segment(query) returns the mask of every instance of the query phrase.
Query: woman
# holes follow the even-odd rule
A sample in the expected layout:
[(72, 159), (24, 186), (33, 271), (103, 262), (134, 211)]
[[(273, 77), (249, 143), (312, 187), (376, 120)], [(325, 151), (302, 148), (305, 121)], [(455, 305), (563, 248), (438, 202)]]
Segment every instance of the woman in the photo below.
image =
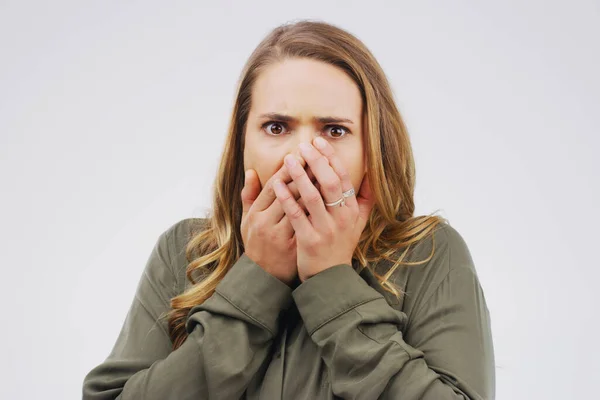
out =
[(468, 247), (458, 232), (439, 216), (413, 216), (414, 164), (409, 138), (383, 71), (368, 49), (355, 37), (337, 27), (320, 22), (302, 21), (277, 27), (258, 45), (242, 73), (228, 136), (215, 186), (212, 215), (207, 218), (189, 218), (175, 223), (160, 236), (150, 256), (120, 334), (109, 357), (86, 375), (83, 386), (83, 399), (436, 399), (493, 399), (495, 389), (494, 358), (489, 314)]

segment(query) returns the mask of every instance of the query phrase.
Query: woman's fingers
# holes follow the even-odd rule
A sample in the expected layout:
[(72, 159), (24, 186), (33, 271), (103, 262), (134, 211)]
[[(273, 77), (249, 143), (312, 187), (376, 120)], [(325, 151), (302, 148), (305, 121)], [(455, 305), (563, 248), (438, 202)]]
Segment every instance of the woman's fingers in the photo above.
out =
[[(337, 175), (331, 166), (327, 157), (325, 156), (309, 143), (300, 143), (299, 147), (303, 157), (306, 161), (317, 180), (320, 184), (322, 196), (326, 203), (331, 203), (339, 200), (342, 196), (342, 190), (340, 178)], [(291, 176), (295, 179), (294, 173), (290, 171)], [(299, 188), (302, 195), (302, 187)], [(303, 177), (301, 181), (305, 181)]]
[[(320, 230), (328, 226), (330, 217), (325, 207), (321, 193), (314, 185), (302, 166), (298, 164), (292, 154), (285, 155), (284, 161), (292, 178), (297, 185), (304, 204), (311, 216), (317, 230)], [(284, 210), (293, 224), (296, 219), (304, 221), (302, 217), (306, 218), (304, 211), (294, 199), (287, 199), (288, 195), (284, 200), (278, 193), (278, 197), (280, 201), (285, 200)], [(316, 166), (312, 164), (311, 169), (318, 180), (318, 172), (312, 169)], [(285, 194), (283, 191), (279, 194)], [(302, 216), (299, 215), (301, 210)], [(306, 222), (310, 222), (307, 218)]]
[[(349, 172), (341, 160), (337, 155), (333, 146), (321, 137), (317, 137), (314, 141), (315, 147), (328, 159), (329, 163), (341, 182), (342, 191), (345, 192), (353, 188), (353, 186)], [(345, 205), (352, 207), (357, 207), (357, 200), (356, 195), (353, 195), (345, 198)]]
[[(276, 198), (275, 192), (273, 190), (273, 181), (276, 179), (281, 179), (284, 183), (288, 183), (292, 181), (292, 180), (286, 167), (283, 165), (275, 174), (268, 179), (261, 191), (254, 202), (253, 207), (252, 205), (254, 211), (258, 212), (266, 210), (273, 202)], [(297, 161), (302, 164), (305, 161), (301, 159)]]
[[(287, 215), (284, 214), (283, 218), (278, 222), (277, 226), (283, 236), (287, 238), (292, 238), (294, 235), (294, 229), (287, 216)], [(275, 201), (275, 203), (280, 203), (277, 201)]]
[[(281, 203), (275, 200), (274, 200), (268, 208), (263, 212), (267, 217), (267, 219), (275, 223), (280, 222), (285, 216), (285, 212), (282, 207)], [(297, 187), (296, 183), (292, 181), (287, 184), (288, 189), (291, 193), (294, 199), (298, 201), (301, 197)]]
[(243, 211), (242, 218), (247, 214), (259, 195), (261, 190), (259, 181), (258, 177), (256, 173), (253, 169), (248, 169), (245, 173), (244, 187), (241, 192), (241, 198), (243, 207)]
[[(290, 191), (287, 185), (282, 180), (276, 180), (274, 183), (274, 189), (276, 193), (278, 201), (279, 201), (297, 236), (302, 236), (307, 237), (312, 234), (314, 230), (307, 216), (304, 211), (299, 205)], [(300, 188), (301, 195), (303, 195), (302, 190)], [(292, 178), (294, 175), (292, 171)]]

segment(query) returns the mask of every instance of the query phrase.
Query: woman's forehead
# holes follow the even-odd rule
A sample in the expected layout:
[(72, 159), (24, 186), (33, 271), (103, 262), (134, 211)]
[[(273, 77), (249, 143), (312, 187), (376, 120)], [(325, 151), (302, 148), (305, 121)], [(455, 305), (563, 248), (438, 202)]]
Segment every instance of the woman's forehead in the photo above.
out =
[(321, 117), (332, 116), (350, 119), (354, 121), (360, 117), (362, 108), (362, 103), (359, 89), (352, 79), (338, 68), (321, 62), (310, 60), (288, 60), (274, 65), (264, 70), (260, 75), (254, 85), (252, 95), (252, 107), (256, 115), (271, 113), (285, 114), (300, 120), (311, 120), (315, 117)]

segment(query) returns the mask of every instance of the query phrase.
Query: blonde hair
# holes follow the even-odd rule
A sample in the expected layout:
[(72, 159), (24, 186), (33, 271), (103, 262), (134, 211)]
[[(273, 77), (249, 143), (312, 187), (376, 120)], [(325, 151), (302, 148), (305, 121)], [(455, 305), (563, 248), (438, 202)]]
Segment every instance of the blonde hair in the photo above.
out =
[[(448, 222), (443, 218), (435, 215), (413, 216), (414, 208), (415, 166), (407, 129), (395, 104), (389, 84), (381, 67), (365, 45), (353, 35), (336, 26), (321, 21), (301, 20), (276, 27), (264, 38), (250, 56), (241, 74), (227, 138), (215, 182), (212, 203), (212, 215), (207, 218), (204, 228), (192, 236), (186, 247), (187, 266), (186, 275), (193, 285), (181, 294), (171, 299), (171, 309), (168, 314), (168, 330), (173, 343), (173, 349), (177, 349), (187, 338), (185, 326), (188, 313), (192, 307), (203, 302), (213, 294), (217, 285), (244, 251), (240, 230), (242, 207), (240, 194), (244, 183), (243, 156), (245, 127), (250, 109), (253, 84), (265, 67), (289, 58), (308, 58), (324, 62), (342, 69), (355, 81), (360, 91), (366, 115), (365, 146), (368, 176), (375, 200), (375, 205), (353, 255), (361, 267), (370, 268), (385, 290), (399, 297), (401, 293), (389, 279), (399, 265), (412, 265), (426, 263), (433, 255), (433, 249), (428, 259), (415, 263), (401, 262), (409, 247), (432, 233), (436, 225)], [(393, 261), (393, 266), (383, 275), (375, 274), (370, 265), (382, 259)], [(397, 259), (391, 258), (400, 248), (407, 248)], [(202, 279), (196, 281), (193, 275), (201, 273)]]

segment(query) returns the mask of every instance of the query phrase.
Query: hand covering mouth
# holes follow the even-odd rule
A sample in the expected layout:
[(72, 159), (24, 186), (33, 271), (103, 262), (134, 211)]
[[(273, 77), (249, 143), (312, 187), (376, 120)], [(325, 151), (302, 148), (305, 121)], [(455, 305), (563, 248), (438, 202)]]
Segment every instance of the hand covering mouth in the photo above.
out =
[[(299, 194), (297, 201), (299, 205), (304, 211), (307, 216), (309, 213), (304, 203), (303, 199)], [(313, 184), (319, 191), (320, 193), (320, 185), (315, 177), (311, 177), (311, 181)], [(321, 192), (321, 196), (322, 198), (322, 194)]]

